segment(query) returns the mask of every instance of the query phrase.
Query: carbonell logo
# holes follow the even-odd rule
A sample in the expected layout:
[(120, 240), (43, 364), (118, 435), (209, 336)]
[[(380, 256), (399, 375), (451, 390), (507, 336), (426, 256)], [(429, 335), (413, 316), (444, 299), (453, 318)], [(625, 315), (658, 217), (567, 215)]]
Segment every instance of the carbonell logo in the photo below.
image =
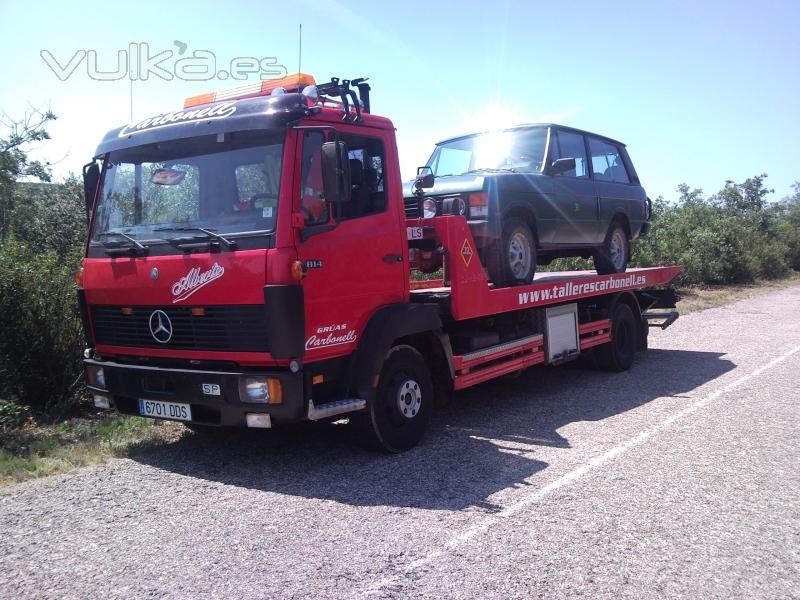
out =
[(311, 350), (322, 347), (326, 347), (344, 344), (353, 342), (357, 339), (357, 335), (353, 329), (347, 330), (347, 324), (337, 324), (318, 328), (315, 333), (308, 338), (305, 345), (305, 350)]
[(218, 119), (225, 118), (235, 113), (237, 108), (235, 102), (225, 102), (218, 104), (198, 109), (179, 111), (156, 116), (145, 119), (137, 123), (126, 126), (119, 132), (118, 137), (123, 137), (135, 133), (147, 130), (151, 130), (183, 122), (206, 119)]
[(174, 296), (173, 303), (178, 303), (188, 298), (200, 289), (205, 286), (224, 275), (224, 268), (215, 262), (213, 266), (206, 271), (202, 272), (200, 267), (194, 267), (183, 277), (174, 283), (171, 290)]

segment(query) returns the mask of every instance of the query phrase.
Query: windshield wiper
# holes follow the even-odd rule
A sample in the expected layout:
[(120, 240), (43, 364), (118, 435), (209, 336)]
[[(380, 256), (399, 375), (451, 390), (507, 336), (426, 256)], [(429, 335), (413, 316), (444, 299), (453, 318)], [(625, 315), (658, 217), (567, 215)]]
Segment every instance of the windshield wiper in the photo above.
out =
[[(235, 249), (237, 246), (237, 241), (230, 240), (215, 232), (201, 227), (187, 226), (182, 226), (178, 227), (172, 226), (156, 228), (153, 231), (177, 231), (198, 231), (204, 234), (225, 246), (226, 249), (231, 250)], [(185, 241), (178, 244), (179, 248), (186, 246)]]
[(517, 171), (513, 168), (481, 168), (477, 169), (469, 170), (463, 174), (468, 174), (486, 172), (494, 173), (499, 172), (509, 172), (513, 173)]
[(149, 247), (143, 244), (139, 241), (125, 233), (112, 231), (113, 232), (105, 232), (98, 234), (98, 237), (118, 236), (130, 242), (130, 245), (117, 245), (111, 246), (106, 242), (101, 242), (106, 253), (111, 256), (125, 254), (132, 252), (137, 255), (145, 255), (148, 253)]

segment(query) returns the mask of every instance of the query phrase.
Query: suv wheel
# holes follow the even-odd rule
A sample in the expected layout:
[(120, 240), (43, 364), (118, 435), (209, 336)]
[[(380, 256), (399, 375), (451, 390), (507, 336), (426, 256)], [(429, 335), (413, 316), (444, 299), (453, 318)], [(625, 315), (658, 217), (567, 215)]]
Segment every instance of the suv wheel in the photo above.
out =
[(516, 217), (509, 217), (503, 221), (501, 239), (486, 251), (486, 265), (490, 280), (498, 287), (507, 287), (518, 283), (527, 284), (533, 280), (536, 268), (536, 252), (535, 239), (531, 230), (525, 221)]
[(604, 244), (601, 248), (594, 251), (593, 258), (596, 270), (600, 274), (609, 274), (626, 272), (630, 250), (630, 243), (625, 229), (619, 221), (614, 221), (609, 229)]

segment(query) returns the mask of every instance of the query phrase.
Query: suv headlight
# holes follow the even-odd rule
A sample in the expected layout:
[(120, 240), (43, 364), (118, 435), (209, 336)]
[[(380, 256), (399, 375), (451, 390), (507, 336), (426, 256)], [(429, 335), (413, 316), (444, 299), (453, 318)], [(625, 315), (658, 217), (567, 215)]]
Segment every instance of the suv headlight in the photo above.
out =
[(448, 214), (463, 216), (466, 214), (466, 204), (460, 195), (455, 197), (447, 198), (443, 200), (443, 213)]
[(430, 198), (426, 198), (423, 203), (423, 218), (432, 218), (436, 216), (437, 210), (437, 205), (435, 201)]

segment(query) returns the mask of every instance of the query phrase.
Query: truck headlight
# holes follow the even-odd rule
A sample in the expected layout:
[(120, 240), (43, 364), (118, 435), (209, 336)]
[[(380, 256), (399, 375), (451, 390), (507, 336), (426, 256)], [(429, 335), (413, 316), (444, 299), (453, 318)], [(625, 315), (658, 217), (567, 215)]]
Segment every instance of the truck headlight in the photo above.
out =
[(102, 389), (107, 390), (106, 380), (103, 367), (92, 365), (87, 365), (86, 370), (88, 382), (90, 386)]
[(423, 205), (423, 218), (432, 218), (436, 216), (437, 210), (437, 205), (435, 201), (429, 198), (424, 200)]
[(240, 380), (240, 398), (242, 402), (251, 403), (255, 403), (278, 404), (282, 403), (282, 386), (280, 380), (275, 378), (263, 377), (255, 376), (257, 377), (245, 377)]

